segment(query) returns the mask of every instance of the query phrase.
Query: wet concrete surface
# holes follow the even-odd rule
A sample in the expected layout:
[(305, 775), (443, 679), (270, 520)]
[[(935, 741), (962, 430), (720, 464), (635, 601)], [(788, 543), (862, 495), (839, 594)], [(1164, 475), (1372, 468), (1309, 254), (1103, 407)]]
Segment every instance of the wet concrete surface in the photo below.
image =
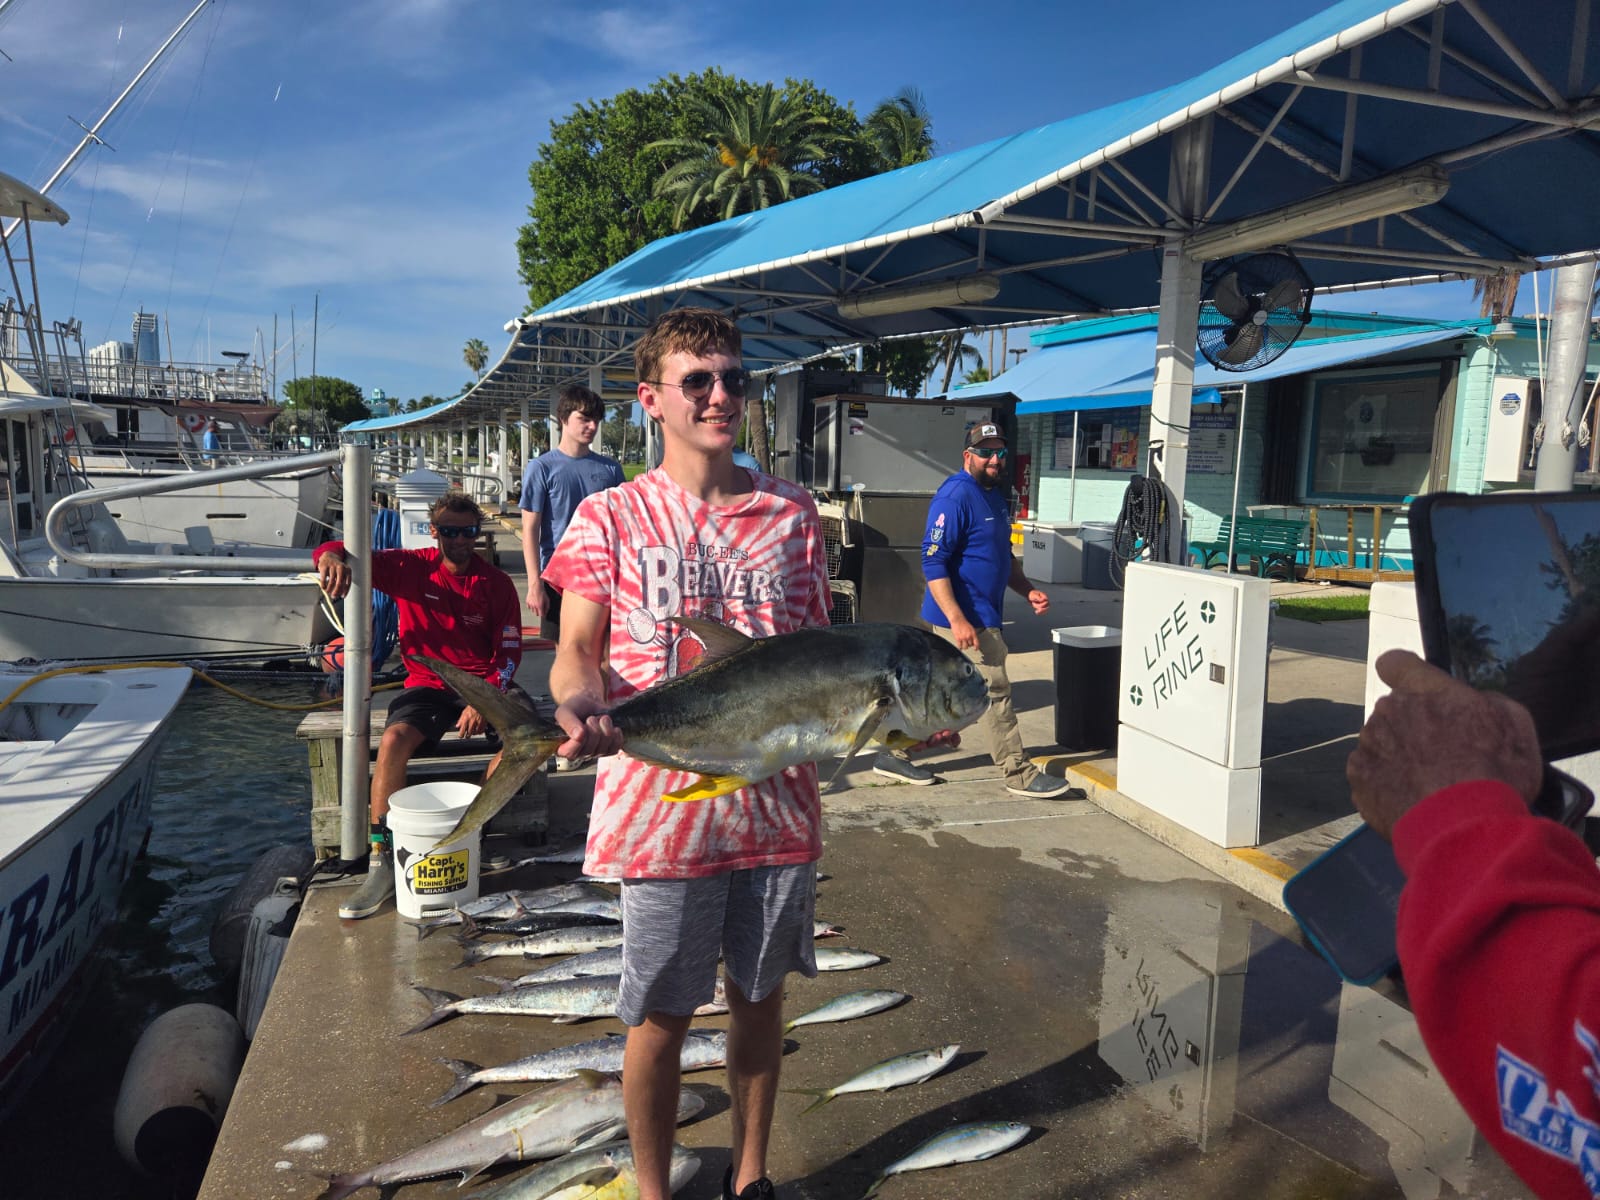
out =
[[(979, 738), (926, 761), (946, 782), (918, 789), (881, 781), (863, 758), (824, 802), (828, 831), (817, 915), (847, 927), (842, 941), (888, 957), (874, 968), (790, 980), (789, 1016), (861, 987), (909, 991), (911, 1002), (867, 1019), (793, 1030), (783, 1085), (827, 1088), (890, 1056), (956, 1042), (963, 1048), (952, 1066), (926, 1083), (881, 1094), (845, 1095), (802, 1117), (809, 1096), (780, 1096), (769, 1164), (780, 1198), (859, 1198), (882, 1169), (954, 1122), (1020, 1120), (1034, 1129), (1026, 1143), (993, 1160), (890, 1178), (879, 1194), (890, 1200), (997, 1195), (1020, 1197), (1516, 1198), (1527, 1194), (1471, 1127), (1433, 1069), (1398, 990), (1343, 988), (1281, 909), (1280, 878), (1353, 826), (1342, 767), (1361, 718), (1367, 622), (1275, 622), (1263, 731), (1263, 855), (1238, 857), (1146, 817), (1115, 791), (1115, 753), (1063, 754), (1053, 746), (1053, 627), (1121, 623), (1121, 594), (1052, 584), (1047, 618), (1009, 611), (1010, 669), (1024, 742), (1050, 770), (1086, 785), (1095, 801), (1033, 801), (1010, 796)], [(310, 896), (225, 1125), (202, 1198), (316, 1197), (329, 1174), (366, 1167), (449, 1131), (523, 1089), (482, 1087), (438, 1109), (427, 1107), (452, 1081), (439, 1056), (490, 1065), (623, 1029), (614, 1019), (559, 1026), (537, 1018), (465, 1016), (402, 1038), (429, 1010), (414, 983), (463, 994), (489, 992), (476, 973), (509, 978), (531, 966), (504, 959), (458, 970), (459, 948), (443, 934), (420, 942), (390, 908), (362, 923), (337, 920), (338, 888)], [(680, 1136), (703, 1158), (683, 1198), (713, 1200), (728, 1160), (729, 1122), (721, 1070), (686, 1076), (709, 1106)], [(552, 776), (552, 845), (582, 834), (592, 793), (592, 773)], [(567, 880), (577, 868), (540, 866), (484, 877), (486, 890)], [(400, 1200), (463, 1196), (452, 1178), (406, 1185)], [(312, 1133), (327, 1138), (323, 1149), (287, 1148)]]
[[(1515, 1197), (1524, 1194), (1446, 1094), (1397, 995), (1341, 987), (1329, 969), (1300, 943), (1290, 919), (1092, 805), (1006, 798), (984, 757), (936, 788), (877, 785), (867, 770), (851, 774), (852, 787), (831, 795), (817, 914), (846, 928), (841, 942), (887, 956), (870, 969), (791, 979), (785, 1006), (792, 1017), (849, 990), (884, 986), (912, 994), (909, 1004), (853, 1022), (796, 1028), (784, 1069), (785, 1087), (827, 1088), (890, 1056), (955, 1042), (963, 1048), (949, 1069), (925, 1083), (886, 1093), (845, 1095), (802, 1117), (809, 1096), (780, 1095), (769, 1166), (781, 1197), (859, 1198), (883, 1168), (953, 1122), (1023, 1120), (1035, 1131), (1019, 1148), (989, 1161), (893, 1177), (879, 1193), (890, 1200), (986, 1195), (1025, 1197)], [(513, 976), (528, 967), (507, 958), (459, 969), (460, 949), (442, 933), (423, 941), (389, 909), (361, 923), (337, 920), (338, 887), (310, 897), (223, 1133), (202, 1197), (316, 1197), (327, 1174), (369, 1166), (462, 1124), (524, 1088), (482, 1087), (438, 1109), (427, 1107), (452, 1081), (439, 1056), (489, 1064), (622, 1030), (614, 1019), (560, 1026), (532, 1017), (464, 1016), (402, 1038), (429, 1008), (412, 983), (464, 994), (490, 991), (475, 975)], [(702, 1155), (702, 1170), (679, 1195), (694, 1200), (717, 1197), (731, 1133), (721, 1070), (685, 1077), (710, 1103), (680, 1137)], [(582, 826), (589, 774), (552, 776), (557, 833)], [(576, 867), (524, 867), (501, 881), (530, 887), (570, 877)], [(404, 1186), (401, 1200), (463, 1195), (449, 1179)], [(321, 1151), (286, 1149), (311, 1133), (329, 1139)]]

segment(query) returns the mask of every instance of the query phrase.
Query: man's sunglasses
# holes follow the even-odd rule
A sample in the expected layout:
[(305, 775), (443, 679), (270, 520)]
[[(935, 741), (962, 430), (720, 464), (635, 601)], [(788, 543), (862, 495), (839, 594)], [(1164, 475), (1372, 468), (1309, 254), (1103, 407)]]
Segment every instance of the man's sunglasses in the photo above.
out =
[(996, 457), (1005, 458), (1010, 450), (1006, 447), (991, 448), (975, 447), (968, 447), (969, 452), (980, 459), (986, 461)]
[(481, 530), (478, 524), (462, 526), (436, 525), (435, 530), (440, 537), (450, 539), (461, 537), (476, 538)]
[(678, 387), (691, 399), (699, 401), (710, 396), (716, 379), (721, 379), (725, 391), (730, 397), (741, 398), (745, 396), (753, 378), (752, 374), (747, 370), (740, 368), (720, 372), (701, 370), (688, 372), (676, 383), (662, 380), (644, 381), (654, 386), (667, 386)]

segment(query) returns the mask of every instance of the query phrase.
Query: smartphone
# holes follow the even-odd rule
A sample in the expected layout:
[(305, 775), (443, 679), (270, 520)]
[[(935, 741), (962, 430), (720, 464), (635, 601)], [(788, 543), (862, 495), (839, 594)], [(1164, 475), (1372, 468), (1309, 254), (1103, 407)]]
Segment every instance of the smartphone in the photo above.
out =
[[(1530, 709), (1546, 761), (1600, 750), (1600, 494), (1514, 492), (1485, 496), (1439, 493), (1418, 497), (1409, 512), (1419, 618), (1426, 660), (1474, 687), (1502, 692)], [(1563, 814), (1548, 808), (1540, 810), (1563, 820)]]
[[(1600, 494), (1511, 492), (1487, 496), (1439, 493), (1419, 497), (1408, 510), (1419, 620), (1426, 660), (1474, 687), (1503, 692), (1531, 710), (1547, 766), (1533, 811), (1580, 831), (1594, 798), (1583, 784), (1547, 762), (1600, 749)], [(1364, 825), (1286, 882), (1283, 900), (1321, 954), (1350, 982), (1370, 984), (1397, 967), (1395, 928), (1403, 877), (1389, 845)]]
[(1364, 823), (1287, 881), (1283, 891), (1284, 906), (1299, 923), (1313, 945), (1347, 982), (1368, 986), (1398, 968), (1396, 930), (1399, 896), (1405, 880), (1389, 844)]

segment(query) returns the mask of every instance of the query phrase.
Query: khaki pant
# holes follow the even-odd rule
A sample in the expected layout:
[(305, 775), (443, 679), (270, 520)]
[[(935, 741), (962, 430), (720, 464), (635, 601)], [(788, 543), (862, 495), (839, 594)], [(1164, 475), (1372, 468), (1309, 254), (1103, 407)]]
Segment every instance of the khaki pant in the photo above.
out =
[[(979, 631), (977, 647), (960, 651), (978, 667), (988, 686), (990, 705), (978, 724), (987, 736), (992, 759), (1003, 771), (1007, 786), (1024, 787), (1039, 773), (1025, 755), (1011, 698), (1011, 684), (1004, 668), (1008, 651), (999, 628), (984, 628)], [(932, 631), (954, 646), (956, 640), (948, 627), (931, 626)]]

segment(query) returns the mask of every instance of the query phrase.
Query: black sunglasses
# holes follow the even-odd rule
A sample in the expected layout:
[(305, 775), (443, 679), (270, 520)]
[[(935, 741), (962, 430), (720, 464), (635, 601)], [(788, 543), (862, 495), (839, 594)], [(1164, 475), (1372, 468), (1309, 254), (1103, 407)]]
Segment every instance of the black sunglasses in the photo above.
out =
[(969, 452), (982, 460), (987, 460), (997, 457), (1003, 458), (1007, 456), (1010, 450), (1006, 447), (990, 448), (976, 447), (968, 447)]
[(644, 382), (657, 386), (671, 386), (680, 388), (692, 400), (703, 400), (711, 394), (715, 381), (720, 379), (726, 394), (736, 398), (744, 397), (754, 377), (748, 370), (739, 368), (720, 372), (703, 370), (687, 372), (678, 383), (659, 380)]
[(480, 533), (480, 525), (474, 524), (465, 526), (436, 525), (435, 530), (440, 537), (450, 539), (461, 537), (475, 538)]

